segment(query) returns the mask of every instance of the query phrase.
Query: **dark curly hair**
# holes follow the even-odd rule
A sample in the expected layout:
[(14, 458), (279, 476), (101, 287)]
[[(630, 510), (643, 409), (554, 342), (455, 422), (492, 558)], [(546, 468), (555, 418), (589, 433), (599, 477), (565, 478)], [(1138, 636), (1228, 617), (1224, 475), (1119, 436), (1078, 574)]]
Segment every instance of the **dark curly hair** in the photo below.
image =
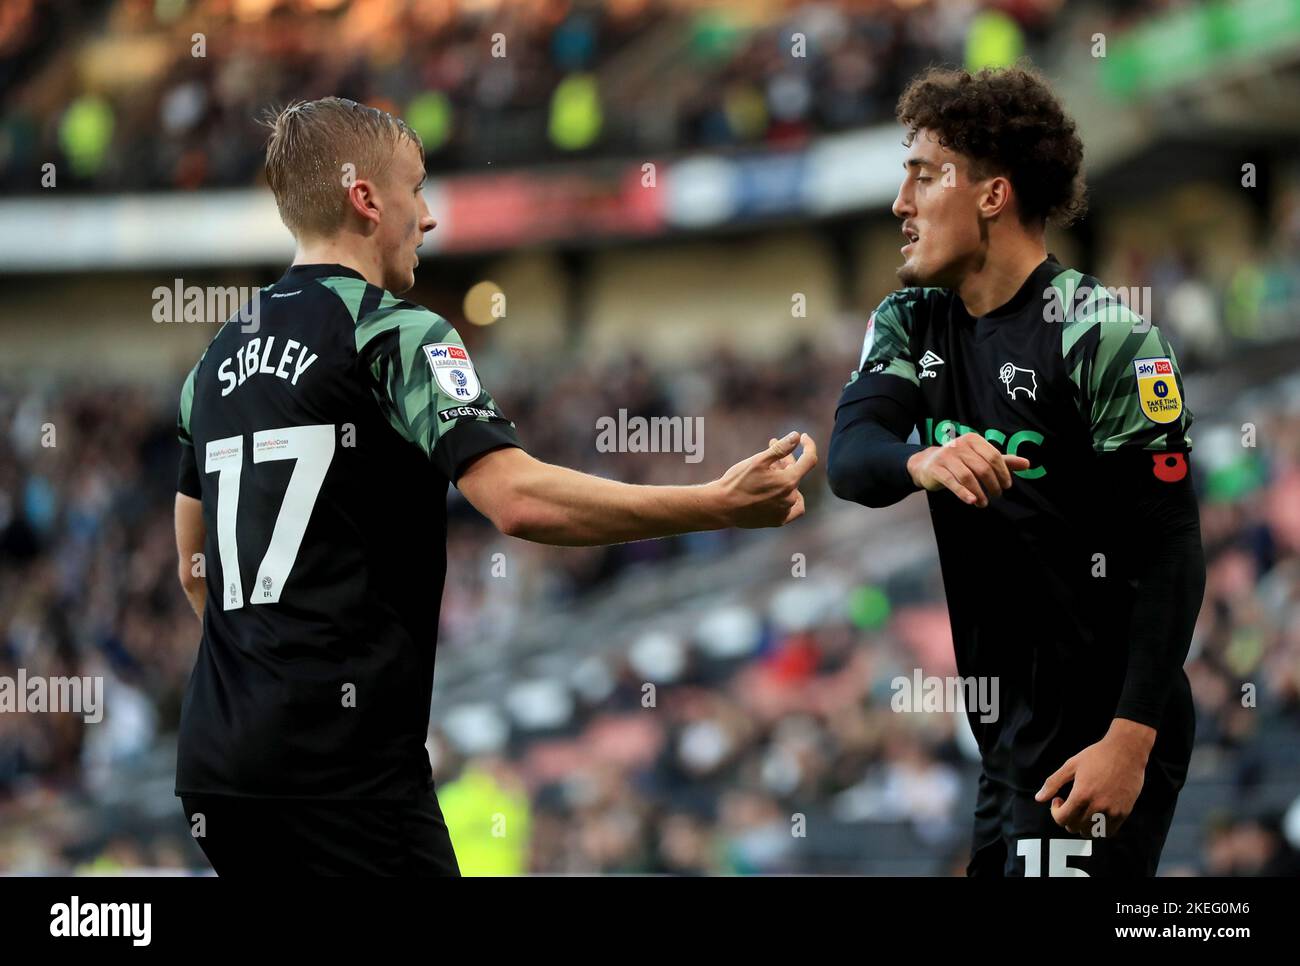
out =
[(1082, 172), (1083, 146), (1072, 118), (1065, 111), (1044, 78), (1032, 69), (1014, 67), (1002, 69), (984, 69), (973, 75), (964, 70), (930, 68), (912, 80), (897, 101), (896, 117), (909, 130), (904, 144), (910, 146), (921, 128), (934, 132), (941, 145), (972, 159), (976, 178), (1000, 174), (1008, 177), (1014, 190), (1022, 223), (1070, 224), (1087, 210)]

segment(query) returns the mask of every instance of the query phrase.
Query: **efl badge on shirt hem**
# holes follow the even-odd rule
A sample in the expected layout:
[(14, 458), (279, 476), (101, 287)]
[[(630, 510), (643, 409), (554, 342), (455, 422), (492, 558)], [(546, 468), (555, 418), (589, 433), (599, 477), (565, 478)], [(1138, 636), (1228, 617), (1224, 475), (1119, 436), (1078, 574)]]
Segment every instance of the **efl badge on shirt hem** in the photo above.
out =
[(444, 394), (455, 400), (468, 401), (476, 399), (482, 390), (468, 353), (462, 346), (452, 343), (436, 343), (423, 346), (423, 350), (430, 365), (439, 388)]
[(1143, 413), (1149, 420), (1159, 424), (1168, 424), (1178, 419), (1182, 412), (1182, 403), (1171, 360), (1165, 357), (1138, 359), (1134, 361), (1140, 405)]

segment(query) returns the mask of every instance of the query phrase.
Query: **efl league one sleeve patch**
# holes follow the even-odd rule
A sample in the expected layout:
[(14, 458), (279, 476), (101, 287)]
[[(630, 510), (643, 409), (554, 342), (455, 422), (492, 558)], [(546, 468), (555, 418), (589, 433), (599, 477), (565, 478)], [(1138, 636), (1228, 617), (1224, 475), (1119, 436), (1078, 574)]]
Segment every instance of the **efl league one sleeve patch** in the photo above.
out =
[(1136, 359), (1134, 363), (1138, 385), (1139, 402), (1144, 415), (1153, 422), (1160, 424), (1168, 424), (1178, 419), (1182, 412), (1183, 406), (1171, 360), (1166, 357)]
[(423, 350), (432, 370), (439, 389), (452, 399), (468, 402), (478, 397), (481, 391), (481, 386), (465, 347), (452, 343), (436, 343), (423, 346)]

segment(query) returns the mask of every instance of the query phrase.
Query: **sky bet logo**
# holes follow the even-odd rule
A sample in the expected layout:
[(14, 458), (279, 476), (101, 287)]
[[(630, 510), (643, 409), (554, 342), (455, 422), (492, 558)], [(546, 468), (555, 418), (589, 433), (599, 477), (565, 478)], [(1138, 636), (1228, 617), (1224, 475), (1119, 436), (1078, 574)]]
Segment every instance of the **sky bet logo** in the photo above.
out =
[(435, 359), (446, 358), (455, 359), (463, 361), (468, 359), (467, 353), (462, 349), (456, 346), (448, 346), (444, 347), (429, 347), (428, 351), (431, 358)]
[(1162, 359), (1156, 360), (1143, 360), (1138, 362), (1137, 366), (1137, 370), (1139, 378), (1147, 376), (1164, 375), (1172, 375), (1172, 366), (1169, 361)]

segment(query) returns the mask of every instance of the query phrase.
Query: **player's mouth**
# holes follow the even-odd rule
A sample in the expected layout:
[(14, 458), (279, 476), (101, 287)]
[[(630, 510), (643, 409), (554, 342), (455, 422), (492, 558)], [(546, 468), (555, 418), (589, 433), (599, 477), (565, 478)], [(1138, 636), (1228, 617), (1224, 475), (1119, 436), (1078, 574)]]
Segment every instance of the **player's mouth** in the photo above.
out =
[(909, 226), (903, 226), (902, 232), (909, 242), (900, 249), (902, 254), (906, 255), (913, 246), (919, 239), (919, 233), (913, 228)]

